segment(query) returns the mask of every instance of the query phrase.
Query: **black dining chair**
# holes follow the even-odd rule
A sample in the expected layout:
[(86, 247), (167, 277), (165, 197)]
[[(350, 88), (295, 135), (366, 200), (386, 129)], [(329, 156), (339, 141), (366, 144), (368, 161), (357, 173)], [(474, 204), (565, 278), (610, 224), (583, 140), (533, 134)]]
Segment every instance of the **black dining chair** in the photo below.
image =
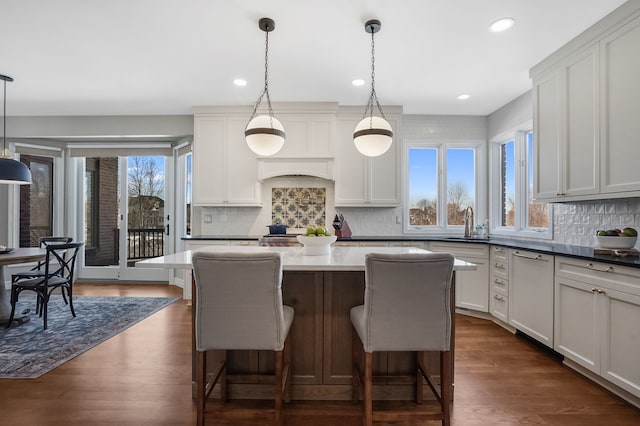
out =
[(47, 317), (48, 303), (51, 295), (56, 289), (60, 289), (62, 295), (68, 299), (68, 303), (73, 317), (76, 317), (72, 299), (75, 263), (78, 252), (83, 243), (81, 242), (74, 242), (62, 244), (51, 244), (46, 246), (46, 256), (44, 262), (44, 271), (43, 275), (28, 279), (19, 280), (11, 284), (11, 312), (7, 328), (9, 328), (13, 322), (16, 306), (20, 293), (26, 290), (35, 292), (37, 297), (37, 311), (43, 319), (43, 326), (46, 331), (47, 327)]
[[(16, 282), (23, 279), (30, 279), (44, 276), (44, 270), (45, 260), (41, 260), (31, 269), (27, 271), (18, 272), (12, 275), (12, 283)], [(48, 236), (39, 238), (39, 248), (45, 248), (51, 244), (67, 244), (73, 241), (72, 237), (63, 237)], [(58, 271), (54, 271), (55, 274)]]

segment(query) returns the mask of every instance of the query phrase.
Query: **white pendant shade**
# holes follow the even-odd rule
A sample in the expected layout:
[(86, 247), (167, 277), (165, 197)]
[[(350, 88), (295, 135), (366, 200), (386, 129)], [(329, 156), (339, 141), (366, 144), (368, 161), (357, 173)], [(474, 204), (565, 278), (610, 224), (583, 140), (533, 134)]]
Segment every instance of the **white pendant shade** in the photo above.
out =
[(281, 122), (274, 117), (267, 115), (262, 115), (254, 117), (249, 123), (245, 131), (245, 137), (248, 145), (251, 150), (258, 155), (263, 156), (270, 156), (275, 154), (280, 151), (284, 144), (285, 138), (285, 132)]
[(365, 118), (358, 123), (354, 131), (354, 143), (357, 150), (362, 154), (369, 157), (376, 157), (385, 153), (390, 147), (392, 143), (393, 134), (391, 126), (386, 120), (380, 117), (374, 116)]

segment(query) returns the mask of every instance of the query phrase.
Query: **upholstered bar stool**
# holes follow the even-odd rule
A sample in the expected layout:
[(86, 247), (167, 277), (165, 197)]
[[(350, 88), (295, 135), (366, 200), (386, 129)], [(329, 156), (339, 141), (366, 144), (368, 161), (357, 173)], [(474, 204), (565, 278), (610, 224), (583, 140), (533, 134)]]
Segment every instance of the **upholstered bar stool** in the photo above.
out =
[[(365, 292), (364, 305), (353, 307), (350, 313), (353, 330), (353, 401), (357, 401), (363, 387), (364, 425), (373, 425), (372, 389), (372, 358), (375, 351), (416, 351), (416, 403), (422, 402), (423, 378), (427, 381), (440, 405), (440, 413), (435, 417), (442, 420), (443, 425), (450, 425), (450, 405), (452, 384), (450, 343), (452, 322), (450, 298), (454, 256), (447, 253), (401, 254), (370, 254), (365, 257)], [(436, 384), (426, 369), (423, 360), (424, 351), (440, 351), (440, 385)], [(377, 415), (387, 421), (401, 420), (403, 416), (386, 411)], [(364, 355), (364, 372), (360, 371), (360, 360)]]
[[(283, 276), (281, 254), (274, 252), (238, 253), (218, 253), (196, 252), (192, 258), (195, 287), (195, 327), (197, 402), (197, 425), (204, 425), (206, 401), (215, 384), (219, 382), (222, 400), (226, 401), (226, 381), (227, 375), (226, 350), (274, 350), (276, 355), (275, 378), (275, 420), (278, 425), (282, 423), (282, 400), (290, 402), (290, 389), (289, 370), (291, 355), (288, 338), (294, 315), (293, 308), (283, 305), (281, 285)], [(213, 372), (211, 379), (207, 381), (206, 350), (221, 350), (224, 356)]]

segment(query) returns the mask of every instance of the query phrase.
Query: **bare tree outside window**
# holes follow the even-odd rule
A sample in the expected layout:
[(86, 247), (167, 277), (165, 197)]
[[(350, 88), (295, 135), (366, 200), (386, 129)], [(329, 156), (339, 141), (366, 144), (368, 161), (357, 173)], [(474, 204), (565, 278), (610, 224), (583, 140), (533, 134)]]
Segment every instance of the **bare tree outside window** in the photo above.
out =
[(164, 177), (155, 157), (129, 157), (128, 162), (128, 198), (129, 202), (128, 213), (128, 224), (129, 228), (161, 228), (165, 225), (163, 219), (164, 213)]
[(465, 210), (468, 206), (473, 204), (473, 202), (470, 198), (466, 185), (460, 180), (449, 185), (448, 190), (447, 219), (449, 225), (464, 225)]

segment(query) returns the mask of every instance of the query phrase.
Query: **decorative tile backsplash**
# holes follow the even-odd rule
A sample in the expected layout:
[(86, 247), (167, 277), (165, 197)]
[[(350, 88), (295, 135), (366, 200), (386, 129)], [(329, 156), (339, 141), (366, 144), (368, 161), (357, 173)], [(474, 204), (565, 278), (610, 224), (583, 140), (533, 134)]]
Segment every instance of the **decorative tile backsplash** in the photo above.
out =
[(272, 223), (277, 223), (284, 224), (290, 228), (305, 228), (308, 226), (322, 226), (326, 224), (326, 188), (272, 188)]

